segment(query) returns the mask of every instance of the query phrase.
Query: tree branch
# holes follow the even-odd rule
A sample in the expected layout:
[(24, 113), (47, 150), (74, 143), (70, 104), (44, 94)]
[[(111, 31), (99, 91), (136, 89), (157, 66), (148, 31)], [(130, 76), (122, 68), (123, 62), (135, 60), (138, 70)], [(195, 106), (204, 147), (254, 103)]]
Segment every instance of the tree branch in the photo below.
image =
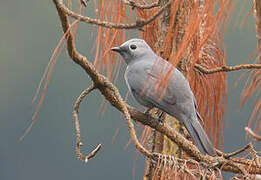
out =
[(157, 7), (160, 5), (159, 2), (160, 1), (156, 2), (150, 4), (142, 5), (133, 1), (134, 0), (122, 0), (125, 4), (129, 5), (133, 8), (145, 9), (149, 9)]
[(85, 6), (86, 8), (87, 4), (87, 1), (90, 1), (88, 0), (80, 0), (81, 4)]
[(248, 133), (257, 140), (260, 141), (261, 140), (261, 136), (260, 136), (253, 132), (250, 128), (246, 127), (245, 126), (245, 131)]
[(148, 157), (152, 157), (152, 154), (141, 145), (138, 140), (134, 129), (134, 126), (131, 120), (130, 115), (126, 106), (117, 89), (107, 78), (102, 75), (98, 73), (94, 66), (88, 61), (86, 57), (82, 56), (76, 49), (74, 43), (74, 38), (69, 30), (68, 34), (67, 32), (68, 28), (70, 28), (68, 17), (65, 12), (63, 12), (59, 3), (62, 0), (53, 0), (53, 1), (56, 6), (60, 19), (64, 33), (67, 33), (66, 37), (67, 41), (67, 50), (69, 55), (75, 63), (79, 64), (87, 73), (91, 78), (93, 82), (95, 87), (100, 90), (100, 91), (111, 104), (119, 109), (124, 115), (126, 119), (129, 128), (130, 134), (131, 137), (138, 150), (143, 154)]
[(69, 16), (84, 22), (88, 23), (93, 24), (107, 28), (124, 29), (140, 29), (144, 26), (150, 23), (156, 19), (174, 0), (171, 0), (165, 5), (156, 12), (153, 16), (148, 19), (144, 20), (145, 19), (137, 19), (135, 23), (127, 24), (121, 24), (123, 23), (117, 24), (105, 21), (102, 21), (98, 19), (93, 19), (89, 17), (83, 16), (74, 12), (69, 9), (63, 4), (63, 0), (57, 0), (56, 2), (56, 6), (63, 12)]
[(205, 74), (211, 74), (219, 72), (227, 72), (240, 70), (245, 69), (261, 69), (261, 64), (242, 64), (233, 66), (229, 66), (223, 65), (223, 66), (211, 69), (209, 69), (205, 67), (198, 64), (194, 64), (196, 65), (194, 67), (201, 72)]
[(76, 140), (76, 152), (78, 157), (82, 160), (87, 163), (89, 159), (93, 158), (101, 148), (102, 147), (100, 143), (91, 153), (90, 153), (86, 156), (81, 152), (80, 147), (84, 144), (81, 141), (80, 131), (80, 127), (78, 117), (80, 103), (81, 103), (84, 97), (96, 88), (93, 84), (92, 86), (91, 86), (82, 92), (75, 102), (73, 110), (73, 115), (75, 122)]
[(248, 144), (242, 148), (235, 151), (231, 153), (225, 154), (223, 156), (224, 158), (229, 159), (231, 157), (239, 154), (246, 151), (246, 150), (250, 148), (250, 144)]

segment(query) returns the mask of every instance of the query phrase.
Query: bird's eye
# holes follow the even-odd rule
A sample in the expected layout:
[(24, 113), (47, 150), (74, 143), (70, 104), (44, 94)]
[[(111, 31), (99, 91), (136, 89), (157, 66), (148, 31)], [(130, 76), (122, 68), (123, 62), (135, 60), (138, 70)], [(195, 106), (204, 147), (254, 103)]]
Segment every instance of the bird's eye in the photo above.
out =
[(138, 47), (137, 46), (133, 44), (129, 46), (131, 47), (130, 48), (133, 50), (134, 50)]

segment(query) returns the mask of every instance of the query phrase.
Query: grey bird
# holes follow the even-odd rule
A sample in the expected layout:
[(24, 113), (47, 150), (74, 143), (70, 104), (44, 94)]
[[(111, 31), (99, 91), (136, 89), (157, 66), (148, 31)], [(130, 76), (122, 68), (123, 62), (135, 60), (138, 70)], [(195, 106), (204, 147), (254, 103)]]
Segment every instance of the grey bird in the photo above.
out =
[[(125, 61), (127, 65), (125, 73), (125, 79), (128, 87), (131, 93), (137, 101), (140, 104), (150, 109), (155, 107), (165, 112), (179, 120), (185, 127), (201, 153), (206, 154), (206, 153), (212, 156), (216, 156), (216, 152), (212, 144), (199, 121), (201, 118), (196, 108), (196, 100), (187, 80), (182, 73), (166, 60), (156, 55), (146, 42), (141, 39), (132, 39), (127, 41), (120, 46), (111, 48), (111, 50), (119, 53)], [(165, 82), (161, 85), (163, 77), (167, 77)], [(167, 83), (167, 88), (163, 85)]]

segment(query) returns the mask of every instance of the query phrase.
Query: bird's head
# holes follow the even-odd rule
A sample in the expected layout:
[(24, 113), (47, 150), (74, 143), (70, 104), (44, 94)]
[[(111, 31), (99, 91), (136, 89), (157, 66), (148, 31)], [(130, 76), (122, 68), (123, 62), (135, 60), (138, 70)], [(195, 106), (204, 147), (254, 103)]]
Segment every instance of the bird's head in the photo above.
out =
[(127, 41), (120, 46), (111, 48), (111, 50), (119, 53), (123, 58), (127, 64), (128, 64), (136, 60), (140, 60), (142, 58), (146, 57), (146, 59), (149, 59), (155, 57), (153, 56), (157, 56), (155, 54), (149, 46), (144, 40), (140, 39), (132, 39)]

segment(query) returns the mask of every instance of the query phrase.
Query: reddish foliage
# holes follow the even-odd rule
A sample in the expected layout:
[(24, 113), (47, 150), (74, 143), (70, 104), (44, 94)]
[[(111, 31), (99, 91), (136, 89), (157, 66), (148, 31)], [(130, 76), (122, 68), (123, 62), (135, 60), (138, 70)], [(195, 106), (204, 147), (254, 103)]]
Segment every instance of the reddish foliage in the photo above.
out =
[[(223, 131), (223, 117), (226, 107), (226, 98), (227, 94), (226, 81), (226, 77), (225, 73), (218, 73), (210, 75), (204, 75), (194, 70), (193, 66), (198, 63), (208, 68), (214, 68), (225, 64), (225, 57), (223, 40), (222, 35), (222, 27), (232, 8), (232, 0), (206, 0), (201, 8), (199, 3), (195, 3), (191, 9), (190, 14), (187, 18), (187, 24), (182, 26), (176, 23), (177, 19), (177, 13), (185, 2), (184, 0), (177, 0), (171, 5), (170, 12), (170, 23), (164, 41), (164, 47), (157, 49), (156, 44), (159, 42), (158, 35), (161, 30), (159, 26), (159, 18), (144, 27), (140, 35), (152, 48), (158, 54), (162, 51), (162, 57), (169, 60), (175, 66), (181, 62), (189, 59), (189, 63), (186, 64), (187, 73), (186, 74), (198, 102), (198, 109), (205, 122), (205, 128), (216, 146), (219, 142), (220, 130)], [(126, 38), (126, 32), (123, 30), (108, 29), (99, 27), (97, 29), (97, 55), (95, 59), (95, 64), (111, 78), (118, 78), (113, 68), (119, 68), (118, 59), (115, 63), (115, 55), (110, 53), (106, 54), (111, 46), (116, 46), (124, 42)], [(132, 21), (133, 17), (147, 19), (153, 15), (159, 8), (154, 8), (149, 10), (137, 9), (131, 10), (131, 8), (125, 5), (119, 0), (99, 0), (96, 4), (98, 9), (97, 17), (117, 23), (127, 23)], [(162, 82), (158, 85), (167, 88), (169, 71), (162, 79)], [(137, 3), (145, 4), (144, 0), (136, 0)], [(178, 41), (179, 43), (175, 48), (172, 41)]]
[(20, 141), (29, 133), (33, 126), (36, 120), (44, 100), (47, 90), (51, 77), (53, 70), (55, 64), (62, 50), (63, 49), (62, 44), (67, 36), (71, 29), (74, 30), (74, 34), (75, 36), (78, 25), (79, 20), (75, 20), (71, 25), (71, 26), (68, 30), (63, 36), (60, 40), (51, 57), (46, 67), (43, 75), (40, 81), (35, 94), (33, 98), (31, 106), (33, 106), (35, 103), (38, 97), (42, 86), (44, 81), (45, 81), (44, 87), (43, 88), (43, 92), (37, 105), (33, 115), (31, 124), (29, 126), (26, 130), (24, 134), (20, 137)]
[[(261, 72), (259, 71), (252, 71), (250, 75), (248, 81), (245, 83), (249, 86), (242, 91), (241, 98), (242, 98), (241, 101), (240, 107), (242, 107), (246, 102), (251, 95), (260, 93), (261, 83)], [(258, 121), (255, 127), (255, 132), (256, 132), (260, 131), (261, 125), (261, 116), (260, 112), (258, 115), (258, 113), (261, 107), (261, 100), (260, 97), (250, 117), (249, 121), (248, 126), (252, 126), (251, 125), (255, 117), (257, 116)]]
[[(252, 126), (251, 125), (255, 117), (257, 118), (257, 122), (254, 129), (257, 134), (260, 131), (261, 127), (261, 112), (260, 114), (261, 104), (260, 92), (261, 82), (261, 72), (258, 70), (251, 72), (245, 86), (244, 90), (242, 91), (241, 98), (241, 102), (240, 107), (242, 107), (246, 102), (250, 96), (255, 95), (253, 94), (259, 95), (256, 106), (254, 108), (249, 120), (248, 126)], [(257, 50), (254, 54), (258, 53), (257, 59), (258, 63), (261, 63), (261, 55), (259, 54), (261, 49), (261, 2), (259, 1), (254, 1), (253, 3), (254, 9), (254, 13), (256, 17), (256, 26), (258, 46)], [(249, 15), (249, 11), (248, 13), (247, 17)]]

